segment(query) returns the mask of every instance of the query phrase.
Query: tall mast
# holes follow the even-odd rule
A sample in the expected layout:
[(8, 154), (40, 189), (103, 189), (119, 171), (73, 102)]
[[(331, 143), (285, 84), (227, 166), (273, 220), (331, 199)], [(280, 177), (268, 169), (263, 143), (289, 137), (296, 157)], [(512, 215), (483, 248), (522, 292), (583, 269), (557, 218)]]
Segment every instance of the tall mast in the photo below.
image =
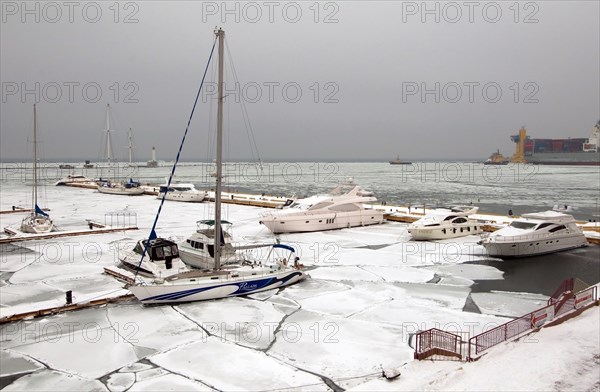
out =
[(35, 208), (37, 204), (37, 127), (36, 108), (36, 104), (34, 104), (33, 107), (34, 120), (33, 125), (33, 187), (32, 213), (37, 214)]
[(132, 130), (130, 127), (128, 136), (129, 142), (129, 162), (131, 165), (132, 161)]
[(107, 142), (107, 162), (111, 164), (112, 156), (111, 150), (110, 133), (110, 127), (109, 108), (110, 108), (109, 104), (107, 104), (106, 117), (106, 122)]
[(222, 142), (223, 120), (223, 80), (224, 58), (224, 38), (225, 32), (219, 28), (215, 33), (219, 41), (218, 58), (218, 99), (217, 122), (217, 138), (216, 161), (216, 176), (215, 199), (214, 246), (214, 250), (215, 270), (220, 269), (221, 245), (221, 199), (222, 177)]

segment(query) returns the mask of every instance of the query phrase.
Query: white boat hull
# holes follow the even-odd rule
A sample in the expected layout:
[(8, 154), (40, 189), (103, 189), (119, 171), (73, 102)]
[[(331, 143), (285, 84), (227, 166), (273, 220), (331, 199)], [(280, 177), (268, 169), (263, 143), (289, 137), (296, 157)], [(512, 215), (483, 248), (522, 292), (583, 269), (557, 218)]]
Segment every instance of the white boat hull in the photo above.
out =
[(254, 277), (209, 279), (204, 281), (193, 281), (187, 278), (183, 281), (167, 282), (160, 284), (153, 284), (147, 285), (141, 284), (131, 285), (127, 287), (143, 304), (157, 304), (189, 302), (224, 298), (251, 294), (259, 292), (284, 287), (296, 283), (305, 277), (304, 272), (297, 270), (286, 270)]
[(583, 234), (578, 234), (567, 236), (558, 236), (549, 238), (537, 239), (521, 239), (517, 241), (494, 241), (484, 240), (482, 244), (490, 256), (495, 257), (500, 257), (511, 258), (532, 256), (552, 253), (587, 246), (588, 242)]
[(29, 217), (24, 220), (21, 225), (21, 231), (25, 233), (36, 234), (48, 233), (52, 231), (54, 227), (53, 223), (50, 219), (43, 217), (38, 217), (33, 218)]
[(117, 187), (111, 187), (97, 186), (99, 193), (118, 195), (124, 195), (131, 196), (140, 195), (144, 194), (144, 189), (135, 187), (131, 188)]
[(278, 216), (266, 216), (260, 220), (265, 226), (275, 234), (303, 232), (310, 232), (331, 230), (371, 225), (384, 223), (383, 211), (371, 210), (363, 210), (355, 213), (331, 213), (314, 215), (306, 214), (302, 215)]
[[(205, 192), (174, 192), (172, 191), (167, 193), (165, 200), (185, 202), (201, 202), (205, 200), (206, 196)], [(161, 192), (157, 197), (158, 199), (162, 199), (163, 195)]]
[[(179, 255), (181, 260), (187, 265), (200, 269), (210, 269), (214, 268), (214, 258), (207, 253), (203, 252), (184, 246), (180, 243), (179, 251)], [(221, 255), (221, 261), (222, 265), (224, 265), (238, 261), (239, 261), (239, 258), (236, 258), (236, 254), (230, 254), (227, 252)]]
[(470, 223), (472, 224), (445, 226), (409, 228), (408, 231), (414, 240), (439, 240), (457, 238), (476, 234), (474, 235), (481, 234), (483, 231), (478, 223)]

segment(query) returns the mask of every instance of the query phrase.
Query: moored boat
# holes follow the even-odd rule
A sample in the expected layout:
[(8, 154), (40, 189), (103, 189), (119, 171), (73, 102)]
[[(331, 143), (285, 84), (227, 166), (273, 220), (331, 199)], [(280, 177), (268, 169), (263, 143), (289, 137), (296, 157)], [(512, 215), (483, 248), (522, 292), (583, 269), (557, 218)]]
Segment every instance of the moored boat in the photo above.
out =
[(490, 256), (505, 257), (524, 257), (552, 253), (587, 246), (588, 243), (582, 231), (577, 225), (575, 219), (570, 215), (553, 211), (523, 214), (521, 218), (514, 220), (507, 226), (492, 233), (480, 241)]
[(457, 206), (450, 208), (438, 208), (432, 211), (426, 216), (413, 223), (408, 226), (408, 231), (414, 240), (438, 240), (462, 237), (468, 235), (479, 234), (483, 232), (482, 228), (480, 223), (469, 218), (469, 215), (476, 213), (479, 207), (467, 206)]
[(34, 234), (47, 233), (51, 232), (54, 228), (54, 224), (49, 215), (38, 206), (38, 170), (37, 165), (38, 161), (37, 154), (37, 119), (36, 104), (33, 105), (33, 116), (34, 120), (33, 129), (33, 177), (32, 200), (32, 206), (31, 213), (23, 219), (20, 227), (22, 232)]
[[(223, 104), (225, 95), (223, 94), (224, 42), (225, 33), (221, 28), (214, 32), (219, 45), (217, 122), (216, 143), (215, 212), (213, 224), (213, 252), (214, 266), (212, 271), (191, 271), (173, 275), (165, 279), (156, 278), (150, 281), (140, 278), (126, 286), (143, 304), (172, 303), (216, 299), (249, 294), (282, 287), (301, 281), (305, 276), (297, 257), (294, 257), (293, 268), (291, 262), (295, 249), (289, 246), (280, 244), (274, 244), (266, 258), (241, 265), (222, 267), (221, 260), (225, 244), (221, 228), (221, 206), (222, 184)], [(156, 238), (155, 229), (165, 197), (163, 198), (148, 239)], [(166, 184), (170, 185), (179, 157), (178, 153), (170, 177)], [(288, 257), (279, 257), (277, 251), (290, 251)], [(181, 151), (189, 127), (185, 133), (180, 146)], [(147, 249), (143, 250), (142, 260)]]
[(284, 233), (311, 232), (355, 227), (384, 223), (383, 211), (366, 207), (364, 203), (371, 203), (377, 200), (374, 196), (365, 196), (359, 186), (355, 186), (348, 193), (339, 194), (339, 187), (324, 195), (318, 195), (303, 199), (297, 200), (288, 206), (278, 211), (262, 213), (259, 223), (264, 225), (275, 234)]
[(169, 187), (166, 183), (161, 185), (160, 184), (159, 192), (157, 198), (161, 199), (165, 195), (165, 200), (188, 202), (200, 202), (204, 201), (207, 195), (206, 191), (201, 191), (195, 188), (194, 184), (190, 183), (172, 183)]

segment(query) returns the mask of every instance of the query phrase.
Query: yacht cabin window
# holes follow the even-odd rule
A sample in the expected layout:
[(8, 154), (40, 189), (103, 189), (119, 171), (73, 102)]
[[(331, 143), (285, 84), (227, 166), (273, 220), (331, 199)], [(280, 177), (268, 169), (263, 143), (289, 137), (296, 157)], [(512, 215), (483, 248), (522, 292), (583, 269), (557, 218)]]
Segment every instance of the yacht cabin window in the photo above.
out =
[(549, 229), (549, 232), (554, 233), (554, 232), (566, 229), (567, 228), (563, 225), (562, 225)]
[(519, 229), (530, 229), (535, 227), (536, 225), (536, 223), (525, 222), (519, 221), (514, 221), (508, 226), (513, 227)]
[(335, 206), (330, 208), (330, 210), (338, 212), (345, 212), (356, 211), (361, 210), (359, 206), (355, 204), (340, 204), (342, 205)]

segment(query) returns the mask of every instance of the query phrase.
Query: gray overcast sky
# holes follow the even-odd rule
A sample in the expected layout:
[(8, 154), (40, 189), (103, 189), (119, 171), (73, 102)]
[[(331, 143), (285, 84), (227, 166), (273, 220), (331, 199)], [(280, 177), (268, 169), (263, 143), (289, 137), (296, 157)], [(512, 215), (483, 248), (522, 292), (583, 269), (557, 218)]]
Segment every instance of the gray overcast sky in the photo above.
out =
[[(99, 159), (106, 104), (111, 103), (119, 159), (126, 157), (126, 130), (133, 127), (137, 159), (148, 160), (151, 146), (157, 146), (159, 159), (174, 159), (212, 43), (214, 26), (223, 26), (241, 86), (238, 98), (245, 100), (262, 160), (387, 160), (399, 154), (406, 159), (462, 159), (485, 158), (498, 147), (506, 156), (514, 152), (509, 137), (525, 124), (531, 137), (588, 137), (600, 114), (600, 7), (597, 1), (478, 2), (426, 2), (393, 2), (352, 1), (330, 2), (211, 2), (167, 1), (45, 3), (2, 0), (1, 35), (1, 161), (29, 158), (27, 139), (31, 133), (34, 93), (23, 94), (23, 89), (38, 90), (39, 102), (38, 116), (45, 160)], [(202, 100), (183, 154), (184, 160), (206, 160), (208, 98)], [(244, 159), (252, 156), (237, 105), (231, 104), (229, 119), (230, 160)], [(230, 92), (229, 102), (237, 98)], [(102, 97), (95, 98), (98, 87)], [(423, 88), (432, 91), (423, 96)]]

